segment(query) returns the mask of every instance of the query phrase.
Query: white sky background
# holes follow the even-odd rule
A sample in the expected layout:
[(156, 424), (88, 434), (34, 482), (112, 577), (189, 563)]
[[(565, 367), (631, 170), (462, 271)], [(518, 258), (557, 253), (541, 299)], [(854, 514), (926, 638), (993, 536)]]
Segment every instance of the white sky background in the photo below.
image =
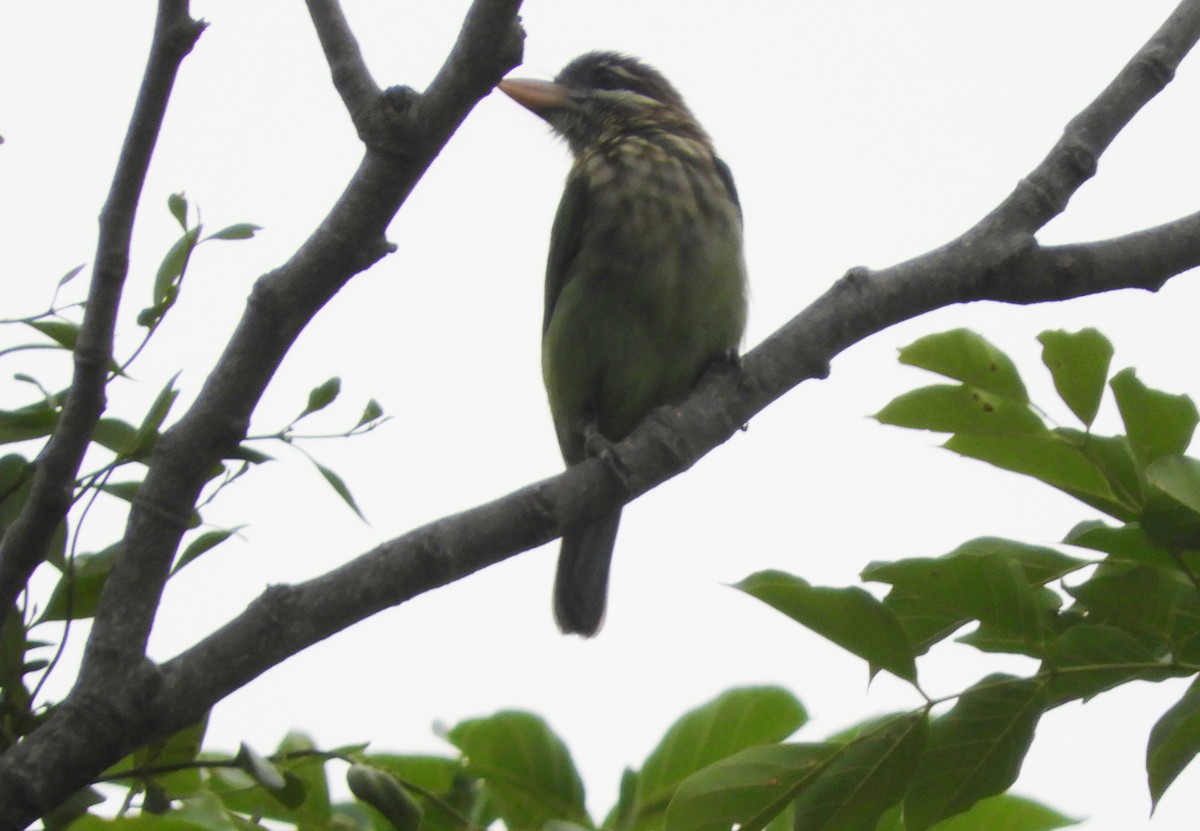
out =
[[(815, 741), (867, 716), (920, 704), (904, 685), (882, 676), (868, 691), (865, 665), (727, 585), (761, 568), (784, 568), (820, 585), (850, 585), (869, 560), (939, 555), (978, 535), (1051, 543), (1096, 512), (1044, 486), (938, 450), (939, 437), (883, 427), (867, 417), (898, 393), (934, 379), (895, 363), (895, 349), (926, 333), (968, 325), (1015, 357), (1036, 400), (1065, 422), (1033, 337), (1045, 328), (1100, 327), (1117, 345), (1114, 368), (1133, 365), (1148, 384), (1200, 397), (1193, 330), (1200, 290), (1185, 276), (1156, 295), (1129, 292), (1031, 308), (985, 304), (947, 309), (877, 335), (836, 359), (830, 379), (795, 390), (695, 468), (627, 508), (619, 538), (606, 629), (592, 642), (559, 636), (549, 610), (556, 542), (377, 616), (275, 669), (216, 707), (208, 743), (270, 751), (289, 728), (305, 729), (324, 747), (369, 740), (377, 751), (447, 751), (430, 727), (511, 707), (541, 713), (570, 745), (598, 818), (613, 804), (622, 767), (639, 764), (676, 716), (731, 686), (774, 682), (795, 691), (813, 716), (800, 737)], [(884, 267), (938, 246), (974, 223), (1043, 157), (1069, 119), (1102, 89), (1173, 8), (1174, 2), (871, 0), (837, 3), (527, 0), (526, 65), (515, 74), (549, 78), (571, 57), (597, 47), (622, 50), (652, 61), (681, 89), (735, 173), (745, 212), (753, 298), (747, 347), (758, 343), (853, 265)], [(153, 657), (167, 659), (244, 608), (267, 584), (311, 578), (404, 531), (555, 473), (561, 465), (541, 387), (539, 353), (543, 266), (550, 225), (569, 158), (539, 120), (498, 94), (478, 105), (390, 227), (399, 251), (353, 281), (301, 337), (255, 416), (257, 432), (280, 427), (302, 408), (309, 389), (334, 374), (343, 377), (342, 399), (310, 424), (331, 431), (351, 426), (371, 396), (394, 418), (368, 437), (307, 447), (346, 479), (372, 525), (361, 524), (299, 455), (279, 446), (263, 448), (279, 456), (207, 511), (211, 523), (250, 527), (172, 581), (152, 639)], [(169, 193), (185, 189), (211, 230), (245, 220), (266, 228), (254, 241), (205, 245), (196, 254), (180, 302), (128, 382), (113, 391), (110, 412), (134, 421), (179, 366), (183, 412), (235, 324), (253, 279), (286, 259), (326, 212), (362, 156), (301, 2), (195, 3), (194, 13), (212, 24), (184, 64), (139, 215), (119, 347), (132, 349), (157, 263), (179, 232), (164, 205)], [(154, 3), (65, 1), (0, 6), (0, 266), (6, 317), (43, 309), (60, 274), (93, 256), (96, 224), (149, 45)], [(1143, 763), (1148, 728), (1185, 688), (1177, 682), (1129, 688), (1047, 714), (1016, 790), (1083, 818), (1086, 831), (1194, 828), (1200, 772), (1184, 773), (1150, 822)], [(1172, 219), (1197, 209), (1200, 56), (1195, 55), (1104, 155), (1099, 172), (1040, 239), (1060, 243), (1108, 237)], [(469, 2), (344, 3), (377, 81), (423, 88), (442, 62)], [(923, 683), (932, 694), (951, 694), (992, 670), (1032, 671), (1032, 663), (949, 645), (922, 660)], [(0, 369), (0, 407), (23, 404), (30, 389), (11, 378), (31, 365), (10, 358)], [(93, 518), (83, 547), (100, 548), (120, 531), (122, 515)], [(66, 378), (66, 358), (38, 354), (38, 375), (50, 387)], [(63, 695), (67, 671), (50, 685)]]

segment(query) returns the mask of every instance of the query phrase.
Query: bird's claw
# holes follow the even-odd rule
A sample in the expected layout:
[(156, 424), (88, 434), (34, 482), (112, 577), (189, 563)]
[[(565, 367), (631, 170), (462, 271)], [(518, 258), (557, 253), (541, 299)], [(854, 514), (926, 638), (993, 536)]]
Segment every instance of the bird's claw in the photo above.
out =
[(628, 472), (615, 450), (615, 444), (600, 432), (598, 428), (593, 422), (584, 427), (583, 431), (584, 449), (587, 456), (600, 460), (626, 491), (630, 488), (630, 478)]

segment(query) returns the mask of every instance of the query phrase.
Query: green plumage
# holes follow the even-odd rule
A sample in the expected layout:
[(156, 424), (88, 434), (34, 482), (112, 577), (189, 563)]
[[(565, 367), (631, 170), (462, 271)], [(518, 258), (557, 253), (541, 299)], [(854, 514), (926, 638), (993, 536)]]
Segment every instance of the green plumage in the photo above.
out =
[[(729, 170), (715, 155), (709, 140), (673, 88), (657, 72), (636, 60), (609, 53), (591, 53), (573, 61), (553, 83), (506, 81), (503, 90), (548, 121), (569, 143), (575, 158), (552, 232), (546, 280), (542, 359), (543, 373), (560, 447), (568, 466), (585, 459), (585, 436), (592, 430), (614, 443), (625, 437), (653, 408), (684, 397), (710, 363), (736, 353), (746, 322), (746, 290), (740, 211)], [(563, 632), (593, 635), (603, 620), (610, 562), (620, 511), (564, 535), (555, 592), (555, 613)]]

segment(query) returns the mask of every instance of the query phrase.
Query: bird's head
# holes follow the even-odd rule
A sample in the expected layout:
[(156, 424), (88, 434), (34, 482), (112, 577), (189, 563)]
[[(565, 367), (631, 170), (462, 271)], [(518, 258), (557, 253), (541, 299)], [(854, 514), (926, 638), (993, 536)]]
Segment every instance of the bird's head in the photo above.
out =
[(566, 140), (576, 155), (587, 147), (626, 136), (666, 133), (708, 143), (708, 138), (674, 87), (654, 68), (636, 59), (613, 52), (592, 52), (575, 59), (564, 68), (552, 82), (529, 79), (506, 79), (498, 85), (502, 91), (545, 121)]

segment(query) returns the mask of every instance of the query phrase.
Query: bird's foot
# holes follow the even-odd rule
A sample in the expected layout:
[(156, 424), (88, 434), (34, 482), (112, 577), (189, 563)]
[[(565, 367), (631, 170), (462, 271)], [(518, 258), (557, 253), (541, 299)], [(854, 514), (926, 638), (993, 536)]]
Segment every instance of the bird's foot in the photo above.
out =
[[(704, 379), (714, 381), (724, 378), (731, 378), (738, 390), (743, 393), (752, 392), (755, 386), (753, 378), (745, 372), (741, 355), (736, 350), (732, 349), (722, 353), (710, 361), (704, 372)], [(745, 432), (748, 428), (748, 424), (743, 424), (740, 429)]]
[(727, 376), (735, 379), (740, 387), (748, 385), (749, 381), (744, 374), (742, 359), (739, 353), (735, 350), (728, 350), (711, 359), (702, 374), (702, 378), (710, 378), (715, 379)]
[(589, 423), (583, 428), (584, 449), (587, 457), (599, 459), (626, 491), (630, 488), (630, 478), (628, 472), (615, 450), (615, 443), (602, 434), (594, 423)]

